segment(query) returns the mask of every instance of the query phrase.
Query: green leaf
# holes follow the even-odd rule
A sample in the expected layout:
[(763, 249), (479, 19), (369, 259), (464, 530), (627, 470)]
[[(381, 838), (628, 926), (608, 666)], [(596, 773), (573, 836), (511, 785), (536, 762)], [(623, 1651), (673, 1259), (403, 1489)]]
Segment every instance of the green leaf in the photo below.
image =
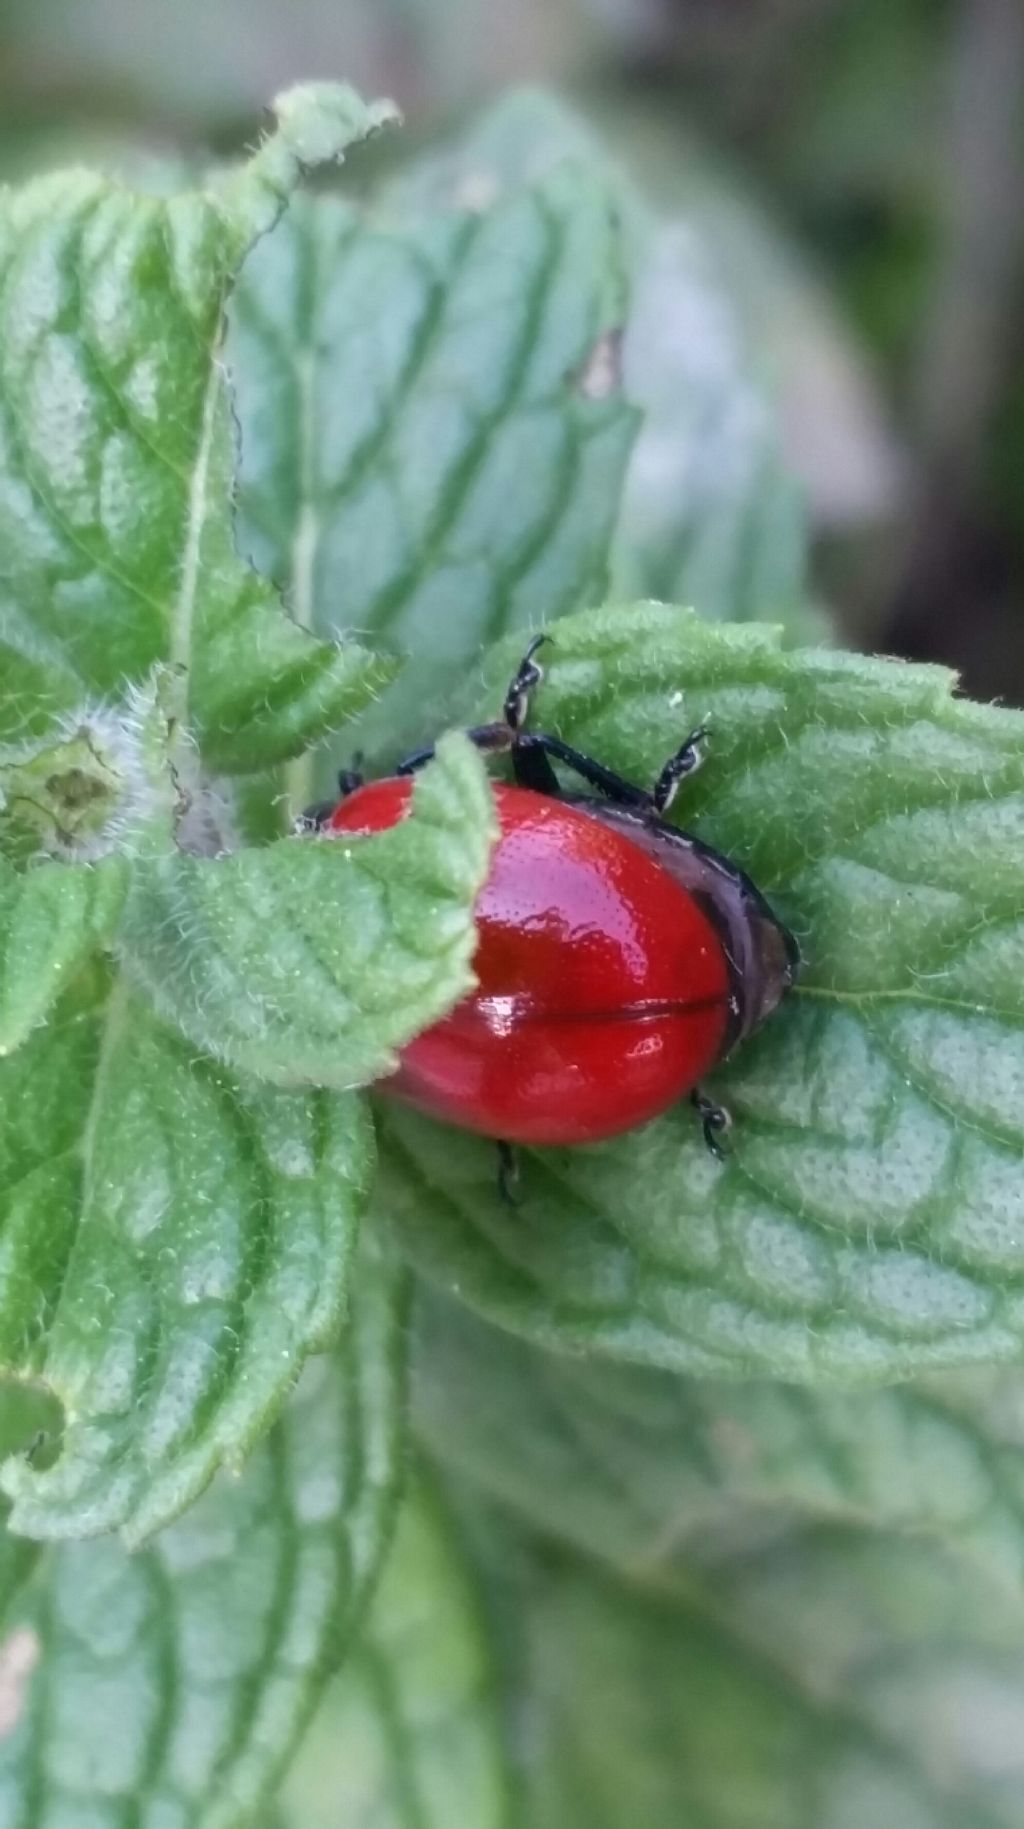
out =
[(450, 685), (471, 669), (482, 645), (510, 627), (529, 627), (600, 597), (606, 582), (606, 559), (635, 418), (620, 395), (608, 336), (622, 321), (625, 307), (618, 234), (608, 187), (577, 163), (497, 200), (471, 188), (439, 210), (393, 208), (369, 219), (328, 198), (297, 202), (248, 262), (232, 306), (228, 358), (237, 380), (242, 452), (239, 500), (243, 546), (287, 592), (299, 621), (324, 633), (351, 627), (388, 651), (411, 654), (415, 665), (360, 723), (360, 741), (392, 748), (404, 737), (421, 741), (442, 723)]
[(415, 782), (411, 814), (385, 833), (349, 840), (303, 837), (209, 861), (176, 853), (137, 866), (119, 939), (129, 975), (144, 987), (157, 1012), (208, 1051), (264, 1079), (285, 1085), (307, 1082), (346, 1088), (378, 1078), (394, 1066), (400, 1046), (450, 1008), (472, 985), (473, 903), (486, 874), (495, 821), (486, 775), (478, 754), (455, 732), (440, 742), (436, 759)]
[(283, 1822), (304, 1829), (411, 1829), (507, 1829), (513, 1818), (508, 1768), (502, 1743), (493, 1652), (471, 1579), (452, 1536), (452, 1526), (433, 1495), (419, 1484), (403, 1506), (395, 1543), (367, 1624), (343, 1672), (327, 1695), (278, 1804)]
[(687, 224), (669, 224), (652, 233), (639, 253), (629, 334), (624, 349), (624, 379), (630, 398), (643, 408), (644, 421), (627, 478), (615, 552), (614, 586), (622, 598), (647, 596), (693, 605), (706, 620), (777, 623), (791, 640), (814, 641), (826, 635), (826, 617), (809, 603), (806, 518), (801, 490), (783, 461), (774, 407), (758, 377), (736, 313), (708, 251)]
[[(385, 1114), (381, 1206), (426, 1274), (504, 1324), (555, 1348), (599, 1352), (702, 1373), (762, 1372), (805, 1381), (903, 1376), (932, 1366), (1020, 1360), (1024, 1319), (1021, 1248), (1023, 1008), (1021, 813), (1024, 802), (1024, 725), (1019, 714), (955, 700), (944, 672), (823, 651), (783, 652), (764, 629), (711, 627), (663, 605), (584, 616), (560, 625), (534, 719), (639, 781), (651, 780), (684, 731), (711, 717), (713, 752), (678, 812), (689, 827), (747, 868), (800, 938), (807, 957), (798, 993), (710, 1084), (737, 1118), (727, 1162), (719, 1166), (703, 1148), (687, 1109), (604, 1146), (526, 1154), (519, 1211), (502, 1211), (487, 1146), (394, 1108)], [(513, 660), (509, 643), (487, 668), (496, 691)]]
[[(965, 1625), (956, 1572), (918, 1546), (905, 1546), (856, 1626), (855, 1596), (864, 1602), (864, 1586), (841, 1556), (831, 1564), (832, 1577), (847, 1581), (845, 1604), (834, 1605), (834, 1589), (797, 1563), (772, 1615), (784, 1640), (795, 1627), (819, 1646), (819, 1672), (793, 1673), (775, 1639), (759, 1645), (729, 1618), (717, 1617), (712, 1593), (688, 1604), (631, 1592), (580, 1568), (534, 1575), (528, 1597), (519, 1596), (529, 1647), (531, 1829), (627, 1829), (627, 1825), (697, 1822), (711, 1829), (875, 1829), (880, 1822), (906, 1829), (1017, 1829), (1021, 1822), (1019, 1711), (1024, 1677), (1019, 1654), (1020, 1610), (1000, 1630), (992, 1596), (970, 1591), (984, 1607), (984, 1624), (974, 1637)], [(942, 1595), (944, 1613), (960, 1613), (959, 1631), (935, 1645), (920, 1630), (919, 1608), (932, 1606)], [(836, 1613), (854, 1636), (837, 1645)]]
[[(787, 1531), (763, 1516), (746, 1539), (709, 1528), (691, 1538), (699, 1561), (667, 1582), (663, 1569), (637, 1565), (643, 1584), (622, 1582), (519, 1534), (456, 1488), (459, 1552), (469, 1549), (486, 1606), (472, 1609), (474, 1658), (490, 1711), (496, 1668), (503, 1735), (488, 1721), (487, 1759), (504, 1758), (517, 1778), (514, 1819), (538, 1829), (606, 1829), (694, 1822), (716, 1829), (772, 1824), (781, 1829), (872, 1829), (879, 1822), (926, 1829), (1020, 1829), (1021, 1809), (1019, 1715), (1024, 1669), (1019, 1650), (1024, 1598), (935, 1543), (846, 1526)], [(318, 1828), (343, 1822), (426, 1826), (436, 1815), (421, 1787), (424, 1745), (448, 1757), (450, 1783), (465, 1786), (464, 1755), (481, 1718), (479, 1687), (453, 1724), (447, 1717), (449, 1648), (467, 1622), (460, 1602), (467, 1580), (421, 1558), (419, 1585), (408, 1589), (400, 1617), (420, 1624), (364, 1700), (358, 1654), (329, 1698), (283, 1793), (280, 1821)], [(463, 1805), (436, 1820), (483, 1824), (491, 1820), (463, 1791)], [(386, 1577), (376, 1607), (390, 1620), (395, 1584)], [(420, 1691), (415, 1680), (422, 1646), (431, 1680)], [(400, 1536), (398, 1568), (412, 1573)], [(375, 1645), (376, 1608), (366, 1636)]]
[(4, 755), (0, 763), (0, 840), (5, 858), (24, 864), (36, 860), (40, 852), (86, 859), (101, 845), (125, 798), (126, 784), (123, 757), (115, 754), (112, 746), (97, 741), (97, 730), (84, 726), (69, 733), (59, 728), (43, 740)]
[(14, 1459), (3, 1467), (3, 1486), (13, 1500), (12, 1528), (41, 1538), (85, 1534), (118, 1526), (133, 1544), (154, 1531), (196, 1497), (222, 1462), (236, 1465), (277, 1413), (309, 1353), (328, 1345), (340, 1326), (358, 1217), (365, 1200), (373, 1157), (368, 1121), (360, 1102), (325, 1093), (288, 1094), (233, 1078), (154, 1022), (121, 983), (112, 991), (95, 966), (80, 975), (47, 1024), (0, 1066), (2, 1229), (0, 1264), (0, 1363), (46, 1380), (67, 1411), (62, 1454), (46, 1471)]
[(279, 127), (242, 171), (198, 191), (165, 198), (135, 195), (109, 180), (83, 172), (59, 173), (0, 194), (0, 650), (5, 690), (0, 712), (0, 739), (18, 739), (89, 695), (114, 695), (165, 659), (188, 668), (186, 713), (201, 735), (206, 758), (218, 768), (250, 768), (293, 753), (371, 694), (383, 675), (365, 653), (315, 640), (284, 616), (273, 591), (236, 556), (232, 523), (233, 431), (220, 353), (226, 301), (249, 246), (273, 221), (307, 164), (332, 159), (389, 117), (387, 106), (364, 107), (350, 91), (328, 85), (291, 91), (278, 102)]
[[(368, 1116), (360, 1103), (324, 1092), (275, 1092), (265, 1080), (353, 1083), (387, 1070), (399, 1045), (471, 986), (472, 904), (486, 868), (494, 817), (483, 766), (464, 738), (452, 736), (416, 784), (411, 815), (391, 832), (349, 843), (304, 838), (214, 861), (149, 849), (91, 870), (46, 864), (10, 880), (9, 964), (33, 967), (27, 982), (0, 977), (17, 1054), (0, 1063), (0, 1215), (0, 1365), (44, 1378), (68, 1410), (61, 1457), (46, 1470), (12, 1460), (2, 1474), (17, 1530), (42, 1538), (120, 1528), (127, 1542), (141, 1541), (192, 1502), (222, 1463), (237, 1465), (276, 1415), (309, 1353), (326, 1346), (340, 1326), (354, 1237), (373, 1165)], [(189, 1040), (156, 1022), (124, 975), (83, 962), (120, 916), (119, 943), (131, 971)], [(194, 1043), (263, 1078), (261, 1084), (195, 1055)], [(46, 1028), (27, 1033), (57, 995), (62, 977), (73, 980)], [(92, 888), (113, 873), (105, 898)]]
[(16, 1726), (10, 1721), (0, 1745), (0, 1819), (29, 1828), (63, 1821), (96, 1829), (119, 1829), (129, 1819), (143, 1829), (230, 1829), (248, 1822), (278, 1775), (330, 1672), (344, 1652), (361, 1615), (388, 1533), (395, 1495), (402, 1393), (402, 1303), (392, 1273), (378, 1270), (362, 1281), (342, 1347), (309, 1367), (285, 1415), (237, 1480), (222, 1476), (187, 1518), (164, 1532), (152, 1548), (130, 1556), (112, 1539), (45, 1551), (32, 1582), (6, 1611), (6, 1642), (38, 1661)]
[[(525, 183), (540, 184), (568, 160), (583, 163), (609, 186), (622, 222), (631, 301), (621, 349), (624, 392), (643, 415), (628, 466), (612, 556), (615, 593), (692, 604), (705, 619), (780, 622), (794, 641), (822, 639), (827, 620), (808, 600), (806, 527), (802, 493), (783, 463), (777, 403), (764, 383), (766, 365), (756, 352), (742, 314), (750, 305), (719, 257), (724, 212), (696, 214), (690, 196), (683, 216), (674, 197), (671, 217), (646, 200), (632, 171), (619, 169), (605, 143), (583, 118), (552, 94), (530, 88), (502, 97), (456, 145), (415, 166), (392, 190), (406, 208), (429, 208), (467, 191), (502, 193)], [(692, 147), (672, 152), (692, 179)], [(632, 153), (638, 153), (638, 134), (620, 136)], [(643, 134), (639, 135), (639, 165), (643, 165)]]
[(0, 1057), (13, 1052), (46, 1017), (49, 1009), (97, 947), (111, 940), (125, 899), (126, 875), (119, 859), (109, 858), (94, 866), (68, 867), (48, 862), (21, 874), (0, 859)]
[(858, 1526), (941, 1541), (1017, 1595), (1024, 1596), (1024, 1468), (1021, 1461), (1021, 1373), (960, 1373), (876, 1391), (807, 1391), (793, 1384), (684, 1378), (640, 1367), (544, 1352), (426, 1291), (418, 1303), (413, 1388), (417, 1432), (433, 1456), (532, 1525), (651, 1583), (690, 1586), (694, 1569), (819, 1524)]
[[(60, 1406), (48, 1391), (32, 1383), (5, 1380), (0, 1383), (0, 1458), (16, 1455), (25, 1455), (42, 1464), (53, 1456), (61, 1425)], [(28, 1578), (41, 1551), (40, 1546), (26, 1538), (13, 1535), (7, 1528), (7, 1504), (0, 1499), (0, 1620), (4, 1615)], [(16, 1688), (19, 1672), (11, 1672), (10, 1646), (0, 1642), (0, 1672), (12, 1678)], [(0, 1697), (5, 1685), (0, 1681)]]

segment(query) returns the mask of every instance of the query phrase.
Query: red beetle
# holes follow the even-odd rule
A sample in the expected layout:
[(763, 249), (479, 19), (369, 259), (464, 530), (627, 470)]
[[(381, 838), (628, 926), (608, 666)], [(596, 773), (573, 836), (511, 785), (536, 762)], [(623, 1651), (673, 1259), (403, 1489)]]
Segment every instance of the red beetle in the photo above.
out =
[[(699, 766), (704, 729), (694, 732), (671, 758), (648, 793), (549, 735), (524, 730), (530, 692), (542, 675), (534, 657), (540, 638), (533, 643), (507, 692), (504, 721), (468, 733), (482, 750), (510, 752), (516, 785), (495, 787), (500, 833), (475, 911), (479, 939), (474, 965), (478, 986), (451, 1013), (408, 1044), (383, 1090), (437, 1117), (501, 1141), (506, 1192), (513, 1144), (564, 1145), (595, 1141), (641, 1125), (689, 1093), (714, 1153), (728, 1114), (699, 1091), (701, 1079), (775, 1008), (796, 974), (798, 946), (750, 880), (726, 858), (662, 820), (681, 780)], [(354, 835), (388, 829), (409, 807), (413, 774), (434, 752), (426, 749), (408, 758), (394, 776), (364, 785), (356, 774), (341, 775), (341, 803), (312, 810), (306, 820), (322, 832)], [(604, 797), (563, 795), (551, 759), (569, 768)]]

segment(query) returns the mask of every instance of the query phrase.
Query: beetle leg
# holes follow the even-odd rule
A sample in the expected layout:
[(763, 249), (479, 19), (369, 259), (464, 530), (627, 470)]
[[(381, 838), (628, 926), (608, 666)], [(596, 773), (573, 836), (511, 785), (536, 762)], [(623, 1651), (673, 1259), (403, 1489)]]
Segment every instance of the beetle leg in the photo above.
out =
[(503, 714), (510, 731), (519, 732), (528, 714), (530, 697), (534, 688), (543, 679), (543, 669), (532, 659), (538, 648), (550, 638), (541, 633), (532, 640), (506, 693), (503, 708)]
[(398, 776), (408, 776), (417, 772), (429, 763), (434, 757), (436, 748), (432, 745), (411, 753), (396, 766), (394, 773)]
[[(558, 783), (553, 771), (545, 762), (534, 739), (520, 735), (522, 725), (528, 715), (530, 695), (543, 676), (542, 668), (532, 659), (539, 647), (550, 638), (541, 633), (532, 640), (506, 692), (501, 721), (471, 728), (464, 733), (482, 753), (513, 753), (514, 776), (518, 784), (549, 794), (558, 794)], [(394, 772), (399, 776), (407, 776), (417, 772), (433, 759), (436, 746), (430, 745), (412, 753), (399, 763)], [(521, 743), (537, 753), (528, 759), (516, 753)]]
[(538, 786), (543, 792), (556, 793), (559, 787), (551, 770), (543, 783), (527, 777), (526, 767), (518, 766), (518, 756), (525, 751), (539, 752), (562, 763), (615, 804), (661, 815), (668, 810), (682, 781), (698, 769), (704, 759), (702, 746), (709, 733), (706, 726), (701, 726), (689, 735), (663, 767), (651, 792), (630, 781), (550, 734), (517, 732), (513, 752), (516, 779), (524, 786)]
[[(492, 724), (470, 728), (464, 733), (475, 747), (483, 753), (507, 753), (513, 746), (513, 733), (507, 723), (499, 722)], [(435, 758), (436, 749), (434, 744), (413, 752), (399, 763), (393, 771), (395, 775), (402, 777), (417, 773)]]
[(548, 637), (542, 633), (532, 640), (507, 691), (503, 708), (506, 724), (512, 735), (513, 772), (517, 784), (555, 797), (561, 792), (550, 758), (559, 760), (611, 800), (621, 805), (651, 807), (653, 803), (650, 795), (548, 733), (524, 731), (522, 727), (528, 715), (532, 690), (543, 679), (543, 670), (533, 657)]
[(337, 801), (322, 801), (309, 806), (293, 821), (293, 830), (298, 834), (309, 832), (318, 832), (324, 830), (337, 806)]
[[(294, 822), (294, 830), (299, 833), (323, 831), (338, 803), (336, 800), (318, 802), (304, 809)], [(362, 754), (357, 752), (351, 768), (341, 770), (336, 774), (340, 799), (346, 798), (364, 784), (364, 777), (361, 770)]]
[[(518, 733), (513, 750), (514, 761), (518, 752), (541, 752), (544, 756), (559, 761), (615, 804), (653, 811), (653, 798), (647, 790), (627, 780), (549, 733)], [(553, 785), (544, 791), (557, 792), (558, 788), (552, 772)]]
[(732, 1120), (728, 1110), (706, 1096), (697, 1087), (689, 1096), (701, 1122), (705, 1145), (718, 1161), (725, 1160), (726, 1152), (721, 1143), (721, 1135), (730, 1128)]
[(513, 775), (517, 785), (551, 797), (558, 797), (561, 791), (558, 779), (545, 751), (545, 741), (543, 736), (536, 737), (531, 733), (523, 733), (516, 736), (511, 750)]
[(661, 816), (669, 809), (683, 780), (696, 771), (704, 761), (703, 744), (709, 733), (708, 726), (702, 725), (689, 735), (664, 765), (656, 780), (652, 794), (652, 799), (655, 810)]
[(506, 1142), (499, 1140), (496, 1145), (498, 1156), (497, 1185), (500, 1198), (505, 1205), (514, 1208), (519, 1205), (517, 1194), (520, 1170), (518, 1157), (513, 1146)]
[(338, 770), (337, 781), (340, 796), (343, 800), (365, 784), (365, 777), (362, 771), (363, 753), (358, 751), (353, 758), (353, 763), (350, 768)]

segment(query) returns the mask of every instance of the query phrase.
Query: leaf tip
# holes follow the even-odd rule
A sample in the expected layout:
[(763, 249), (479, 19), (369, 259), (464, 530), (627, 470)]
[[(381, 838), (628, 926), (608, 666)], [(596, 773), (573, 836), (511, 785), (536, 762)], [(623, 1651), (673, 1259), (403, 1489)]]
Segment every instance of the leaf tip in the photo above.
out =
[(320, 81), (296, 84), (276, 96), (271, 104), (277, 127), (266, 142), (278, 141), (302, 169), (341, 159), (351, 144), (369, 138), (388, 126), (401, 124), (402, 116), (395, 103), (386, 98), (367, 103), (347, 84)]

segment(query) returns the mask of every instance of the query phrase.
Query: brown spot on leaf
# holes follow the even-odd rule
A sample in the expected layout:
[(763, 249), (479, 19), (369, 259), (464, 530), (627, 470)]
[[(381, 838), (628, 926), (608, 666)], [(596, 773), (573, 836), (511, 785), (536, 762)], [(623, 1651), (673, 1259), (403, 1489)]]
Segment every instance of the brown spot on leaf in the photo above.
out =
[(86, 808), (105, 797), (107, 791), (103, 783), (88, 775), (81, 768), (69, 768), (61, 773), (50, 775), (43, 785), (54, 800), (62, 802), (68, 811), (75, 812)]

